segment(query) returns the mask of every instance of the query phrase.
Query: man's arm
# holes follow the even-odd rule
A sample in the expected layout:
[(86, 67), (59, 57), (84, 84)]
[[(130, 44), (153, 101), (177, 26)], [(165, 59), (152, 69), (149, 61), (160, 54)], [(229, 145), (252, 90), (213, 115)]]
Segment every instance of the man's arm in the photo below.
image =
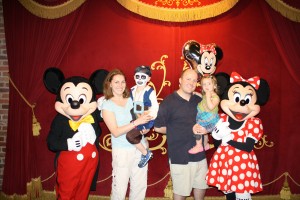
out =
[(159, 127), (154, 127), (154, 131), (159, 133), (166, 134), (166, 127), (162, 127), (158, 128)]

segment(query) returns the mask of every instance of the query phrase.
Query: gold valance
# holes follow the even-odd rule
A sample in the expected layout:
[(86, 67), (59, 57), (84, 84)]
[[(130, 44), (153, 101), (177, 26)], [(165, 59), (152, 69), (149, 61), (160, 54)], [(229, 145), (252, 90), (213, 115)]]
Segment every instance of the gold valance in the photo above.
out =
[(298, 9), (287, 4), (282, 0), (266, 0), (267, 3), (275, 10), (285, 17), (295, 22), (300, 22), (300, 9)]
[(67, 15), (74, 11), (82, 5), (86, 0), (69, 0), (59, 5), (53, 6), (49, 6), (43, 5), (33, 0), (17, 0), (31, 13), (39, 17), (49, 19), (54, 19), (62, 17)]
[[(227, 11), (233, 7), (239, 0), (222, 0), (218, 2), (212, 4), (190, 8), (173, 8), (161, 7), (145, 3), (139, 0), (117, 0), (121, 5), (130, 11), (140, 15), (148, 18), (155, 19), (163, 21), (176, 22), (185, 22), (205, 19), (217, 16)], [(53, 6), (49, 6), (43, 5), (33, 0), (17, 0), (31, 13), (39, 17), (49, 19), (54, 19), (62, 17), (67, 15), (74, 11), (82, 5), (86, 0), (69, 0), (59, 5)], [(291, 20), (296, 22), (300, 22), (300, 9), (291, 6), (286, 3), (282, 0), (265, 0), (272, 8), (280, 13), (285, 17)], [(198, 0), (197, 0), (192, 1), (197, 4)]]
[(203, 6), (196, 7), (190, 8), (172, 8), (160, 7), (144, 3), (138, 0), (117, 0), (121, 5), (130, 11), (148, 18), (164, 21), (175, 22), (186, 22), (205, 19), (217, 16), (227, 11), (233, 7), (239, 0), (224, 0), (211, 4)]

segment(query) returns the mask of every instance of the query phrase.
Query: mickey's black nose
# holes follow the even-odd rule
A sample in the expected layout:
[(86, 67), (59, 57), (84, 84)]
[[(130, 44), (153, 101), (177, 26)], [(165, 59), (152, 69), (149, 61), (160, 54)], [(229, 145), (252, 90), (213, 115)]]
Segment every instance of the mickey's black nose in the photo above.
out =
[(72, 101), (71, 104), (70, 104), (72, 109), (77, 109), (81, 106), (80, 105), (79, 101)]

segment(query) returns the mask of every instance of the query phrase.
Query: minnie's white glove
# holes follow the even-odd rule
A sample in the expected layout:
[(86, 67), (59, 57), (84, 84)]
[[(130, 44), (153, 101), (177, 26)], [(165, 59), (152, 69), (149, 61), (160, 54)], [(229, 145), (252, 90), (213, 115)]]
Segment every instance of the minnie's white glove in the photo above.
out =
[(229, 127), (229, 122), (223, 122), (221, 118), (217, 123), (212, 132), (212, 137), (217, 140), (222, 140), (222, 144), (225, 145), (227, 145), (227, 142), (233, 139), (233, 135), (231, 135), (231, 129)]
[(222, 138), (222, 144), (224, 145), (229, 145), (227, 143), (229, 142), (227, 141), (233, 140), (233, 136), (234, 135), (230, 134), (225, 136)]
[(78, 128), (78, 132), (80, 132), (82, 140), (83, 140), (83, 142), (84, 146), (83, 144), (84, 147), (87, 143), (88, 141), (90, 144), (94, 144), (95, 140), (96, 140), (96, 136), (95, 131), (93, 127), (90, 123), (81, 123)]

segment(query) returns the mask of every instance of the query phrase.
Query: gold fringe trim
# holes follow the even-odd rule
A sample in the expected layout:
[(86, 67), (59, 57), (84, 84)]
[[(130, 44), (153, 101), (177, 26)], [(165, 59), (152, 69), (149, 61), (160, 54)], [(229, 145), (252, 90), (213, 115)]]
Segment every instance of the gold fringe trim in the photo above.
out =
[(32, 120), (32, 126), (33, 136), (39, 136), (40, 134), (41, 127), (39, 122), (38, 122), (34, 112), (34, 107), (35, 109), (36, 104), (32, 104), (32, 106), (29, 102), (19, 90), (16, 86), (12, 79), (11, 79), (9, 75), (9, 80), (12, 85), (21, 97), (25, 102), (32, 110), (33, 117)]
[[(33, 199), (40, 200), (56, 200), (56, 196), (55, 191), (47, 191), (43, 190), (43, 196), (39, 198), (31, 198), (31, 199), (25, 195), (6, 195), (2, 192), (0, 192), (0, 199), (3, 200), (35, 200)], [(279, 195), (253, 195), (251, 200), (282, 200)], [(110, 196), (93, 195), (89, 195), (88, 200), (111, 200)], [(205, 200), (223, 200), (226, 198), (223, 196), (205, 196)], [(163, 197), (146, 197), (145, 200), (170, 200), (173, 198)], [(294, 194), (296, 195), (291, 195), (291, 199), (293, 200), (300, 199), (300, 195), (298, 194)], [(186, 200), (194, 200), (194, 198), (192, 197), (187, 197)], [(128, 200), (128, 198), (125, 199)]]
[(290, 6), (281, 0), (266, 0), (266, 1), (272, 8), (278, 12), (283, 16), (291, 20), (292, 21), (296, 22), (300, 22), (300, 9), (295, 8), (291, 6)]
[(28, 199), (27, 194), (21, 195), (14, 194), (12, 195), (6, 195), (5, 193), (1, 192), (0, 195), (0, 199), (3, 200), (26, 200)]
[(27, 183), (27, 195), (28, 199), (40, 199), (44, 196), (43, 193), (44, 193), (43, 190), (41, 180), (41, 178), (39, 177), (35, 179), (31, 179), (31, 182)]
[(141, 2), (137, 0), (117, 0), (121, 5), (130, 11), (148, 18), (155, 19), (163, 21), (176, 22), (186, 22), (205, 19), (217, 16), (227, 11), (233, 7), (239, 0), (224, 0), (204, 7), (190, 8), (183, 9), (167, 8), (158, 7)]
[(47, 6), (40, 4), (33, 0), (18, 0), (30, 13), (41, 18), (50, 19), (54, 19), (66, 16), (67, 15), (74, 11), (82, 5), (86, 0), (70, 0), (59, 5), (55, 6)]

